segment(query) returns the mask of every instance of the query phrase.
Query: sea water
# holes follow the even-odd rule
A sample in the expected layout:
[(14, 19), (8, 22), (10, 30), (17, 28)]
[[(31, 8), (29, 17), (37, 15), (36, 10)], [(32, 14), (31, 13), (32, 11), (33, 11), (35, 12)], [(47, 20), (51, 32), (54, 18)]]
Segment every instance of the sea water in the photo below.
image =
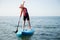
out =
[[(34, 16), (30, 17), (31, 26), (33, 27), (35, 31), (33, 35), (31, 36), (29, 36), (19, 37), (19, 39), (13, 31), (15, 31), (18, 24), (19, 17), (15, 16), (0, 16), (0, 40), (60, 40), (60, 16), (40, 16), (42, 17), (38, 16)], [(22, 27), (23, 22), (23, 18), (20, 19), (20, 23), (19, 26), (20, 24), (19, 28), (19, 30), (21, 26)], [(25, 26), (28, 27), (28, 23), (27, 21)]]

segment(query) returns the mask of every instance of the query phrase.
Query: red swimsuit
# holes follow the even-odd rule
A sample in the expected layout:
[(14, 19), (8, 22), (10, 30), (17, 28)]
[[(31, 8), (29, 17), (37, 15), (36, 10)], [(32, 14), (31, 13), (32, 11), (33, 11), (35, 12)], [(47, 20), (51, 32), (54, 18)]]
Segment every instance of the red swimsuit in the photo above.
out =
[(27, 16), (27, 12), (28, 14), (27, 9), (27, 8), (23, 8), (23, 16)]
[(27, 11), (27, 8), (24, 7), (22, 13), (23, 11), (23, 18), (24, 22), (26, 19), (29, 20), (29, 15)]

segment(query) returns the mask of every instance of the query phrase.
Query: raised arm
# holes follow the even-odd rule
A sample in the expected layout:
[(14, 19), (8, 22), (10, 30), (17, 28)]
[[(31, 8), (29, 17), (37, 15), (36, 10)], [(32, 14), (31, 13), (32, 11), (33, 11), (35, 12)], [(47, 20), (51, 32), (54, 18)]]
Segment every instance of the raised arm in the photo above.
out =
[(22, 5), (24, 6), (25, 1), (23, 1)]
[(25, 1), (23, 1), (23, 2), (19, 8), (21, 8), (20, 17), (22, 16), (23, 9)]

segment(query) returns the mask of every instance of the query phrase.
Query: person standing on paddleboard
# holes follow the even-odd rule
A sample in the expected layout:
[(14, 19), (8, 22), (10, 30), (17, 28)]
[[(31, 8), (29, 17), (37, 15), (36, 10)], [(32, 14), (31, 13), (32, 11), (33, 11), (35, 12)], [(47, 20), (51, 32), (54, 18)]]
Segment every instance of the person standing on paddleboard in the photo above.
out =
[(24, 2), (23, 0), (23, 4), (21, 4), (19, 8), (21, 9), (20, 17), (21, 17), (23, 13), (23, 24), (22, 28), (24, 29), (26, 20), (27, 20), (29, 25), (29, 29), (31, 29), (30, 20), (28, 12), (26, 7), (24, 7), (25, 0)]
[[(21, 19), (22, 13), (23, 15), (23, 24), (22, 29), (24, 29), (26, 20), (27, 20), (29, 25), (29, 29), (31, 29), (30, 20), (28, 12), (26, 7), (24, 7), (25, 0), (24, 2), (23, 0), (23, 4), (21, 4), (19, 8), (21, 9), (20, 17)], [(19, 19), (17, 28), (15, 32), (16, 34), (18, 32), (18, 28), (20, 21), (21, 20)]]

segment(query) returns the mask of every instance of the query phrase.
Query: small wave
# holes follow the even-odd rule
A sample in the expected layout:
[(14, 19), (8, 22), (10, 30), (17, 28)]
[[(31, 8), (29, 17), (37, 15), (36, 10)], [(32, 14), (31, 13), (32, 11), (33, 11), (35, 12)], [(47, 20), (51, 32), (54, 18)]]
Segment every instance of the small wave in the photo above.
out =
[(60, 28), (60, 25), (46, 25), (42, 28)]

